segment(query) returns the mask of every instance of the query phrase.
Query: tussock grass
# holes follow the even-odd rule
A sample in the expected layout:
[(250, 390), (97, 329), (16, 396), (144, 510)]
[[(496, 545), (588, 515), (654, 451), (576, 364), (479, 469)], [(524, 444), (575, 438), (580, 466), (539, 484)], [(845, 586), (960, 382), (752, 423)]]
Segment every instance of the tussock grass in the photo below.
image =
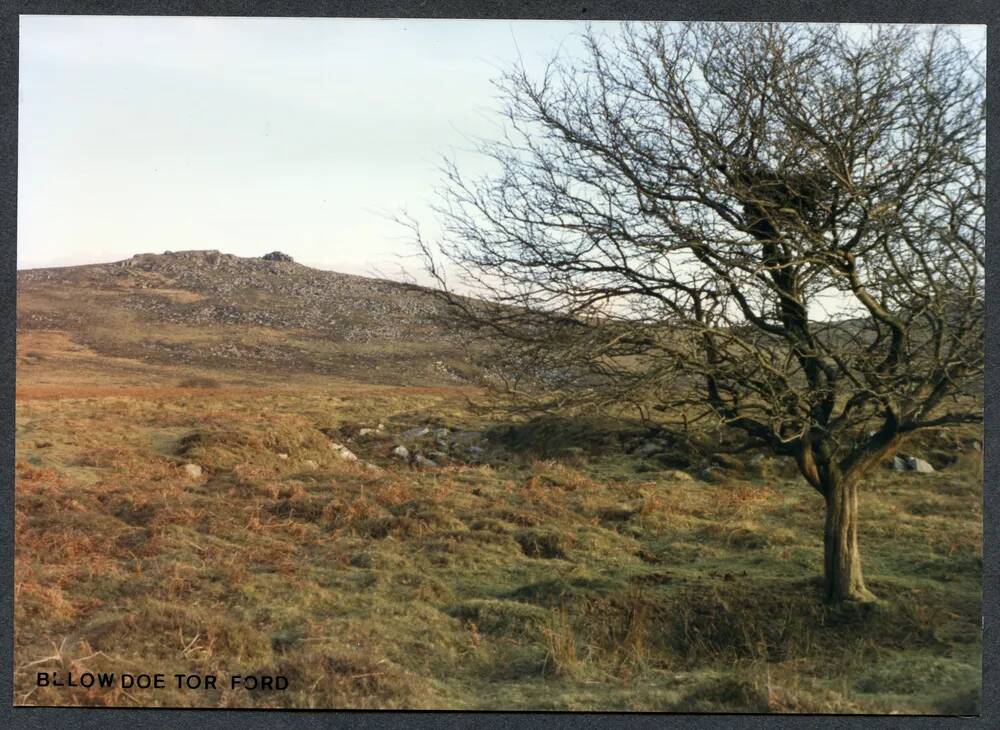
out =
[(214, 389), (221, 388), (222, 384), (217, 380), (213, 378), (203, 377), (191, 377), (180, 380), (177, 387), (184, 388), (207, 389)]
[[(973, 433), (953, 434), (912, 447), (954, 452), (956, 458), (931, 476), (877, 472), (865, 483), (860, 538), (868, 581), (885, 603), (872, 611), (838, 611), (820, 604), (822, 500), (777, 463), (761, 462), (718, 483), (684, 482), (654, 464), (641, 472), (621, 424), (547, 421), (493, 428), (488, 464), (451, 462), (435, 470), (417, 470), (390, 457), (394, 439), (355, 437), (359, 429), (384, 422), (390, 435), (422, 422), (489, 430), (492, 424), (470, 417), (458, 392), (376, 387), (280, 389), (250, 394), (228, 386), (184, 395), (151, 393), (19, 400), (17, 416), (15, 603), (15, 699), (16, 703), (253, 707), (434, 708), (803, 712), (975, 713), (980, 687), (981, 461)], [(287, 692), (262, 694), (225, 690), (33, 690), (32, 670), (70, 668), (284, 674), (291, 684)], [(335, 455), (333, 439), (383, 468), (377, 473)], [(180, 466), (200, 464), (202, 478), (186, 478)]]

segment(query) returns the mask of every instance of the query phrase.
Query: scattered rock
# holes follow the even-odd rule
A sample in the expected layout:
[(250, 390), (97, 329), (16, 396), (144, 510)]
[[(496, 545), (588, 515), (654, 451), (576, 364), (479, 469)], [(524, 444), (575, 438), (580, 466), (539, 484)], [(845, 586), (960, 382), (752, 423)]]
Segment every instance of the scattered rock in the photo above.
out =
[(190, 478), (195, 479), (202, 477), (202, 469), (199, 465), (191, 463), (183, 465), (182, 469), (185, 475)]
[(933, 466), (925, 460), (914, 457), (908, 457), (906, 461), (908, 471), (914, 471), (920, 473), (933, 473), (935, 470)]
[(287, 453), (277, 453), (277, 458), (281, 460), (287, 460), (289, 457)]
[(314, 460), (309, 459), (302, 462), (302, 468), (309, 470), (315, 470), (319, 468), (319, 464)]
[(369, 462), (364, 462), (363, 467), (367, 470), (372, 472), (376, 474), (381, 474), (384, 470), (380, 467), (376, 465)]
[(425, 468), (433, 468), (437, 467), (437, 463), (434, 461), (418, 453), (413, 460), (414, 465)]
[(727, 477), (725, 470), (718, 466), (714, 465), (710, 465), (702, 469), (698, 472), (698, 478), (705, 482), (716, 483), (722, 481)]
[[(287, 262), (292, 258), (277, 250), (265, 256), (240, 257), (213, 251), (178, 251), (170, 255), (139, 254), (121, 263), (18, 271), (18, 284), (29, 290), (50, 285), (69, 286), (69, 292), (110, 288), (116, 291), (114, 306), (135, 315), (152, 334), (161, 325), (249, 327), (304, 330), (348, 344), (440, 342), (442, 347), (461, 342), (468, 334), (429, 323), (445, 310), (437, 297), (392, 282), (314, 269)], [(176, 342), (150, 336), (115, 354), (199, 367), (259, 367), (333, 375), (360, 374), (365, 381), (395, 381), (403, 374), (411, 379), (428, 358), (426, 347), (409, 350), (397, 362), (373, 365), (363, 356), (339, 352), (335, 357), (317, 359), (315, 351), (291, 342), (261, 344), (250, 337), (219, 338), (208, 342)], [(83, 310), (42, 311), (34, 309), (19, 315), (19, 327), (77, 330)], [(251, 289), (261, 296), (250, 303), (244, 293)], [(435, 373), (435, 380), (448, 375)]]
[(48, 448), (53, 446), (52, 442), (46, 441), (39, 441), (35, 443), (35, 448), (39, 449), (44, 448)]
[(402, 445), (397, 445), (391, 452), (394, 457), (405, 460), (409, 460), (410, 453), (408, 449)]
[(345, 446), (336, 442), (330, 442), (330, 449), (336, 453), (339, 458), (349, 461), (358, 461), (358, 456)]
[(933, 473), (935, 470), (933, 466), (925, 460), (913, 456), (900, 454), (893, 457), (892, 464), (893, 471), (902, 472), (913, 471), (919, 473)]
[(407, 430), (400, 434), (400, 439), (405, 440), (413, 440), (426, 435), (431, 432), (428, 427), (416, 427)]
[(655, 441), (650, 441), (645, 443), (634, 452), (636, 457), (643, 458), (648, 458), (665, 450), (668, 446), (662, 441), (659, 440)]
[(376, 430), (380, 432), (385, 430), (385, 426), (383, 423), (379, 423), (376, 428)]
[(677, 481), (685, 481), (689, 482), (694, 480), (692, 476), (686, 472), (679, 470), (673, 469), (662, 472), (662, 477), (665, 479)]

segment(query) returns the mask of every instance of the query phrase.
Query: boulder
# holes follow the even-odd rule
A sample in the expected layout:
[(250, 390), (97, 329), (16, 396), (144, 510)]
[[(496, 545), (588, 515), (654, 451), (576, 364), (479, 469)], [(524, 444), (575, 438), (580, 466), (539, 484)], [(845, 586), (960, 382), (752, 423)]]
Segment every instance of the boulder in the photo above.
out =
[(401, 445), (397, 445), (391, 452), (394, 457), (404, 460), (408, 460), (410, 455), (409, 450), (405, 446)]
[(477, 431), (460, 431), (451, 434), (450, 437), (454, 443), (464, 445), (471, 445), (480, 442), (483, 437), (482, 433)]
[(262, 259), (267, 261), (286, 262), (293, 262), (293, 258), (290, 256), (279, 251), (275, 251), (262, 256)]
[(330, 442), (330, 449), (335, 452), (338, 457), (344, 460), (351, 461), (358, 461), (358, 457), (349, 449), (345, 446), (336, 442)]
[(935, 470), (931, 464), (924, 460), (912, 456), (907, 458), (906, 463), (908, 471), (914, 471), (920, 473), (933, 473)]
[(431, 432), (428, 427), (416, 427), (407, 430), (400, 434), (400, 438), (404, 440), (413, 440), (424, 436)]
[(892, 470), (899, 472), (904, 472), (911, 471), (919, 473), (932, 473), (936, 471), (931, 464), (924, 460), (910, 455), (900, 454), (893, 457), (892, 464)]
[(710, 465), (705, 467), (698, 472), (698, 479), (711, 483), (717, 483), (727, 479), (727, 472), (719, 466), (715, 465)]
[(634, 453), (638, 458), (647, 458), (662, 452), (667, 448), (667, 444), (659, 440), (648, 441), (639, 446)]
[(200, 478), (202, 475), (202, 469), (198, 464), (188, 463), (182, 466), (182, 470), (187, 477), (194, 479)]
[(302, 467), (308, 470), (313, 471), (319, 468), (319, 464), (314, 460), (309, 459), (302, 462)]
[(685, 481), (689, 482), (694, 480), (692, 476), (686, 472), (679, 470), (672, 469), (662, 472), (662, 478), (675, 481)]
[(418, 453), (413, 460), (414, 465), (425, 468), (433, 468), (437, 466), (436, 462)]

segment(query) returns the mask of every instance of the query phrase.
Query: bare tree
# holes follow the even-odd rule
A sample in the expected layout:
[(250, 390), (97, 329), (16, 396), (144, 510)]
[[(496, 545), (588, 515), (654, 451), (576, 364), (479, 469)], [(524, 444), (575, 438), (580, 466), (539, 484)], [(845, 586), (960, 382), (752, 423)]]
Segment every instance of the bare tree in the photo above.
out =
[[(825, 498), (825, 597), (830, 602), (873, 599), (863, 580), (858, 545), (859, 480), (916, 430), (982, 420), (981, 401), (974, 392), (983, 372), (985, 86), (983, 65), (948, 30), (891, 26), (849, 32), (838, 26), (759, 24), (644, 24), (584, 37), (585, 54), (554, 60), (537, 80), (518, 67), (497, 82), (507, 107), (504, 137), (480, 144), (494, 171), (470, 181), (450, 162), (439, 206), (444, 231), (434, 243), (417, 238), (428, 266), (462, 319), (499, 345), (491, 354), (509, 389), (552, 404), (626, 404), (741, 429), (751, 444), (794, 458), (804, 479)], [(458, 289), (479, 303), (450, 294)]]

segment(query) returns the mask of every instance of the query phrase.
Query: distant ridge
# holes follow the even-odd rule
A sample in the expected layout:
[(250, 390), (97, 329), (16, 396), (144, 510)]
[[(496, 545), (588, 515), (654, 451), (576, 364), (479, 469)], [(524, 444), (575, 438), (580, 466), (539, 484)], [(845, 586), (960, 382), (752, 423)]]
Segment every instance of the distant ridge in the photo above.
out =
[(118, 262), (18, 271), (18, 330), (53, 329), (68, 331), (75, 340), (104, 353), (153, 361), (183, 362), (238, 369), (278, 369), (353, 376), (359, 379), (406, 383), (461, 380), (460, 336), (439, 323), (443, 305), (429, 291), (403, 283), (309, 268), (277, 250), (259, 257), (241, 257), (214, 250), (188, 250), (158, 254), (142, 253)]

